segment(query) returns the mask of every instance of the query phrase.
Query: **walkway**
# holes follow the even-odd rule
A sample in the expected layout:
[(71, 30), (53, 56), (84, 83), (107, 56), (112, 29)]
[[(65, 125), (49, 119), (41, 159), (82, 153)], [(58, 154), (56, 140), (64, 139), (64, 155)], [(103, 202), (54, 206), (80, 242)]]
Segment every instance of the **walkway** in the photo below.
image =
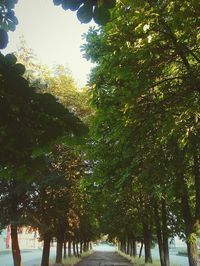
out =
[(75, 265), (78, 266), (134, 266), (129, 261), (121, 256), (116, 252), (106, 252), (96, 251), (91, 255), (85, 258), (77, 264)]

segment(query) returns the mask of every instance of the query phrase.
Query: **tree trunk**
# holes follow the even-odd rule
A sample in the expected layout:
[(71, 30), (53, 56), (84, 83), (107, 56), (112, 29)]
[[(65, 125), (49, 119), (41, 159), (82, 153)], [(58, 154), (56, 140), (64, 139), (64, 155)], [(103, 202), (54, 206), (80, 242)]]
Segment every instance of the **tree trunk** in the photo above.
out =
[(141, 245), (139, 255), (139, 257), (140, 259), (142, 255), (142, 251), (144, 243), (145, 242), (141, 241)]
[(80, 254), (84, 253), (83, 252), (83, 242), (81, 240), (80, 245)]
[(84, 240), (83, 247), (83, 251), (86, 252), (87, 251), (87, 247), (86, 240)]
[(145, 263), (152, 263), (151, 247), (151, 232), (149, 226), (145, 223), (144, 222), (143, 227), (144, 240), (145, 250)]
[(49, 262), (50, 248), (50, 243), (51, 239), (47, 234), (45, 237), (44, 235), (44, 239), (43, 250), (42, 255), (41, 266), (49, 266)]
[(184, 195), (182, 197), (182, 204), (183, 214), (185, 225), (185, 230), (187, 241), (186, 240), (188, 255), (189, 266), (197, 266), (198, 261), (197, 248), (197, 244), (195, 239), (196, 235), (193, 231), (192, 220), (192, 218), (190, 210), (189, 202), (187, 192), (187, 190)]
[(76, 251), (76, 247), (75, 240), (73, 240), (73, 255), (76, 256), (77, 256)]
[(89, 241), (87, 241), (86, 250), (88, 253), (89, 249)]
[(76, 245), (76, 253), (79, 258), (79, 245), (78, 247), (79, 244), (77, 240)]
[(199, 266), (198, 261), (197, 245), (196, 243), (193, 243), (189, 241), (187, 241), (187, 248), (188, 254), (189, 266)]
[(160, 260), (161, 266), (165, 266), (164, 252), (163, 243), (163, 237), (161, 228), (160, 219), (158, 211), (158, 207), (156, 202), (155, 204), (154, 213), (155, 213), (155, 217), (156, 231), (158, 243), (159, 249)]
[(21, 255), (19, 246), (17, 230), (17, 226), (12, 224), (11, 225), (11, 231), (12, 247), (12, 253), (14, 266), (21, 266)]
[(63, 241), (62, 238), (57, 238), (57, 242), (56, 253), (56, 261), (54, 262), (59, 263), (61, 264), (62, 262), (62, 251), (63, 247), (62, 249), (63, 245)]
[(168, 237), (167, 220), (167, 215), (166, 204), (166, 200), (164, 199), (162, 199), (162, 224), (163, 240), (163, 246), (164, 256), (165, 266), (170, 266), (169, 255)]
[(127, 238), (126, 243), (126, 254), (128, 254), (129, 256), (130, 252), (130, 242), (129, 238)]
[(132, 256), (135, 257), (137, 256), (137, 244), (135, 239), (136, 238), (132, 239)]
[(64, 259), (66, 259), (67, 255), (66, 248), (67, 250), (66, 245), (66, 241), (65, 239), (63, 247), (64, 249), (64, 257), (63, 255)]
[(71, 240), (69, 238), (68, 245), (68, 255), (70, 258), (72, 254), (71, 253)]

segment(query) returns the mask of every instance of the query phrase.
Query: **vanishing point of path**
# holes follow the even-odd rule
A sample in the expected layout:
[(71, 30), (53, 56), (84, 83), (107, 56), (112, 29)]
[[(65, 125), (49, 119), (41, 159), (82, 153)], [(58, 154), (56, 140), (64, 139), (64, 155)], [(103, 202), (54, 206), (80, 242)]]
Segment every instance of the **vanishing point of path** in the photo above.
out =
[(127, 259), (121, 256), (116, 252), (110, 252), (96, 251), (91, 255), (87, 257), (82, 259), (76, 266), (133, 266)]

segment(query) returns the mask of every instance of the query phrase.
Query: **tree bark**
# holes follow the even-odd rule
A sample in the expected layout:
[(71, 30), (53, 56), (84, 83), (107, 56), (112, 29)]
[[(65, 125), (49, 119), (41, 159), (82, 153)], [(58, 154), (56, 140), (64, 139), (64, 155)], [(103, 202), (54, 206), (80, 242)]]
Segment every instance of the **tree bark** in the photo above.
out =
[(73, 246), (73, 255), (76, 256), (77, 256), (76, 251), (76, 244), (74, 239), (72, 244)]
[(139, 257), (140, 259), (142, 255), (142, 251), (144, 243), (145, 242), (141, 241), (141, 245), (139, 253)]
[(81, 240), (80, 245), (80, 254), (84, 253), (83, 252), (83, 242)]
[(83, 245), (83, 251), (86, 252), (87, 251), (87, 247), (86, 240), (84, 240)]
[(143, 224), (143, 231), (144, 237), (145, 253), (145, 263), (152, 263), (151, 247), (151, 232), (148, 224), (144, 223)]
[(162, 202), (162, 224), (163, 240), (163, 246), (164, 256), (165, 266), (169, 266), (170, 264), (169, 258), (169, 254), (168, 237), (167, 220), (167, 214), (166, 205), (166, 201), (163, 197)]
[(63, 245), (63, 239), (61, 238), (57, 238), (57, 242), (56, 253), (56, 261), (54, 262), (59, 263), (61, 264), (62, 262), (62, 251), (63, 247), (62, 249)]
[(198, 266), (198, 261), (197, 248), (197, 244), (195, 240), (196, 235), (193, 231), (192, 221), (192, 217), (190, 209), (188, 197), (187, 192), (186, 190), (184, 195), (182, 195), (182, 206), (183, 214), (185, 225), (185, 230), (187, 241), (186, 240), (188, 255), (189, 266)]
[(17, 226), (12, 224), (11, 225), (11, 231), (12, 247), (12, 253), (14, 266), (21, 266), (21, 255), (19, 245), (18, 239)]
[(163, 243), (163, 239), (161, 227), (159, 214), (158, 211), (158, 207), (156, 202), (155, 204), (154, 211), (155, 215), (154, 215), (155, 217), (156, 231), (158, 243), (159, 249), (160, 260), (161, 266), (165, 266), (164, 252)]
[(65, 239), (63, 247), (64, 251), (64, 253), (63, 258), (66, 259), (67, 255), (66, 249), (67, 249), (66, 245), (66, 241)]
[(69, 239), (68, 244), (68, 255), (70, 258), (72, 254), (71, 253), (71, 239)]
[(43, 250), (42, 255), (41, 266), (49, 266), (49, 262), (50, 248), (50, 243), (51, 239), (47, 234), (45, 237), (44, 235), (44, 239)]
[(136, 238), (132, 239), (132, 256), (135, 257), (137, 256), (137, 244), (135, 239)]
[(79, 244), (77, 240), (76, 245), (76, 253), (79, 258), (79, 245), (78, 247)]

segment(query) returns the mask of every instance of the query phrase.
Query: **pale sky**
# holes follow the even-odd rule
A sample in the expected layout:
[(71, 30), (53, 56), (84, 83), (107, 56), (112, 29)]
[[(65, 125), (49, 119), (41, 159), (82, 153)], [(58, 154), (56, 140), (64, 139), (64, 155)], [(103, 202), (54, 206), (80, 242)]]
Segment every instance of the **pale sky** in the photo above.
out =
[(53, 6), (53, 0), (19, 0), (15, 8), (15, 13), (19, 21), (16, 30), (13, 32), (9, 32), (9, 43), (7, 47), (4, 51), (4, 54), (16, 51), (19, 43), (19, 37), (23, 35), (29, 48), (33, 49), (35, 53), (41, 62), (50, 66), (54, 64), (60, 64), (67, 65), (71, 71), (74, 78), (80, 86), (85, 86), (87, 79), (87, 75), (89, 74), (92, 64), (82, 57), (82, 53), (80, 51), (80, 47), (84, 42), (81, 35), (89, 29), (89, 26), (94, 26), (94, 23), (85, 24), (81, 24), (76, 17), (76, 12), (68, 11), (64, 11), (61, 6)]

